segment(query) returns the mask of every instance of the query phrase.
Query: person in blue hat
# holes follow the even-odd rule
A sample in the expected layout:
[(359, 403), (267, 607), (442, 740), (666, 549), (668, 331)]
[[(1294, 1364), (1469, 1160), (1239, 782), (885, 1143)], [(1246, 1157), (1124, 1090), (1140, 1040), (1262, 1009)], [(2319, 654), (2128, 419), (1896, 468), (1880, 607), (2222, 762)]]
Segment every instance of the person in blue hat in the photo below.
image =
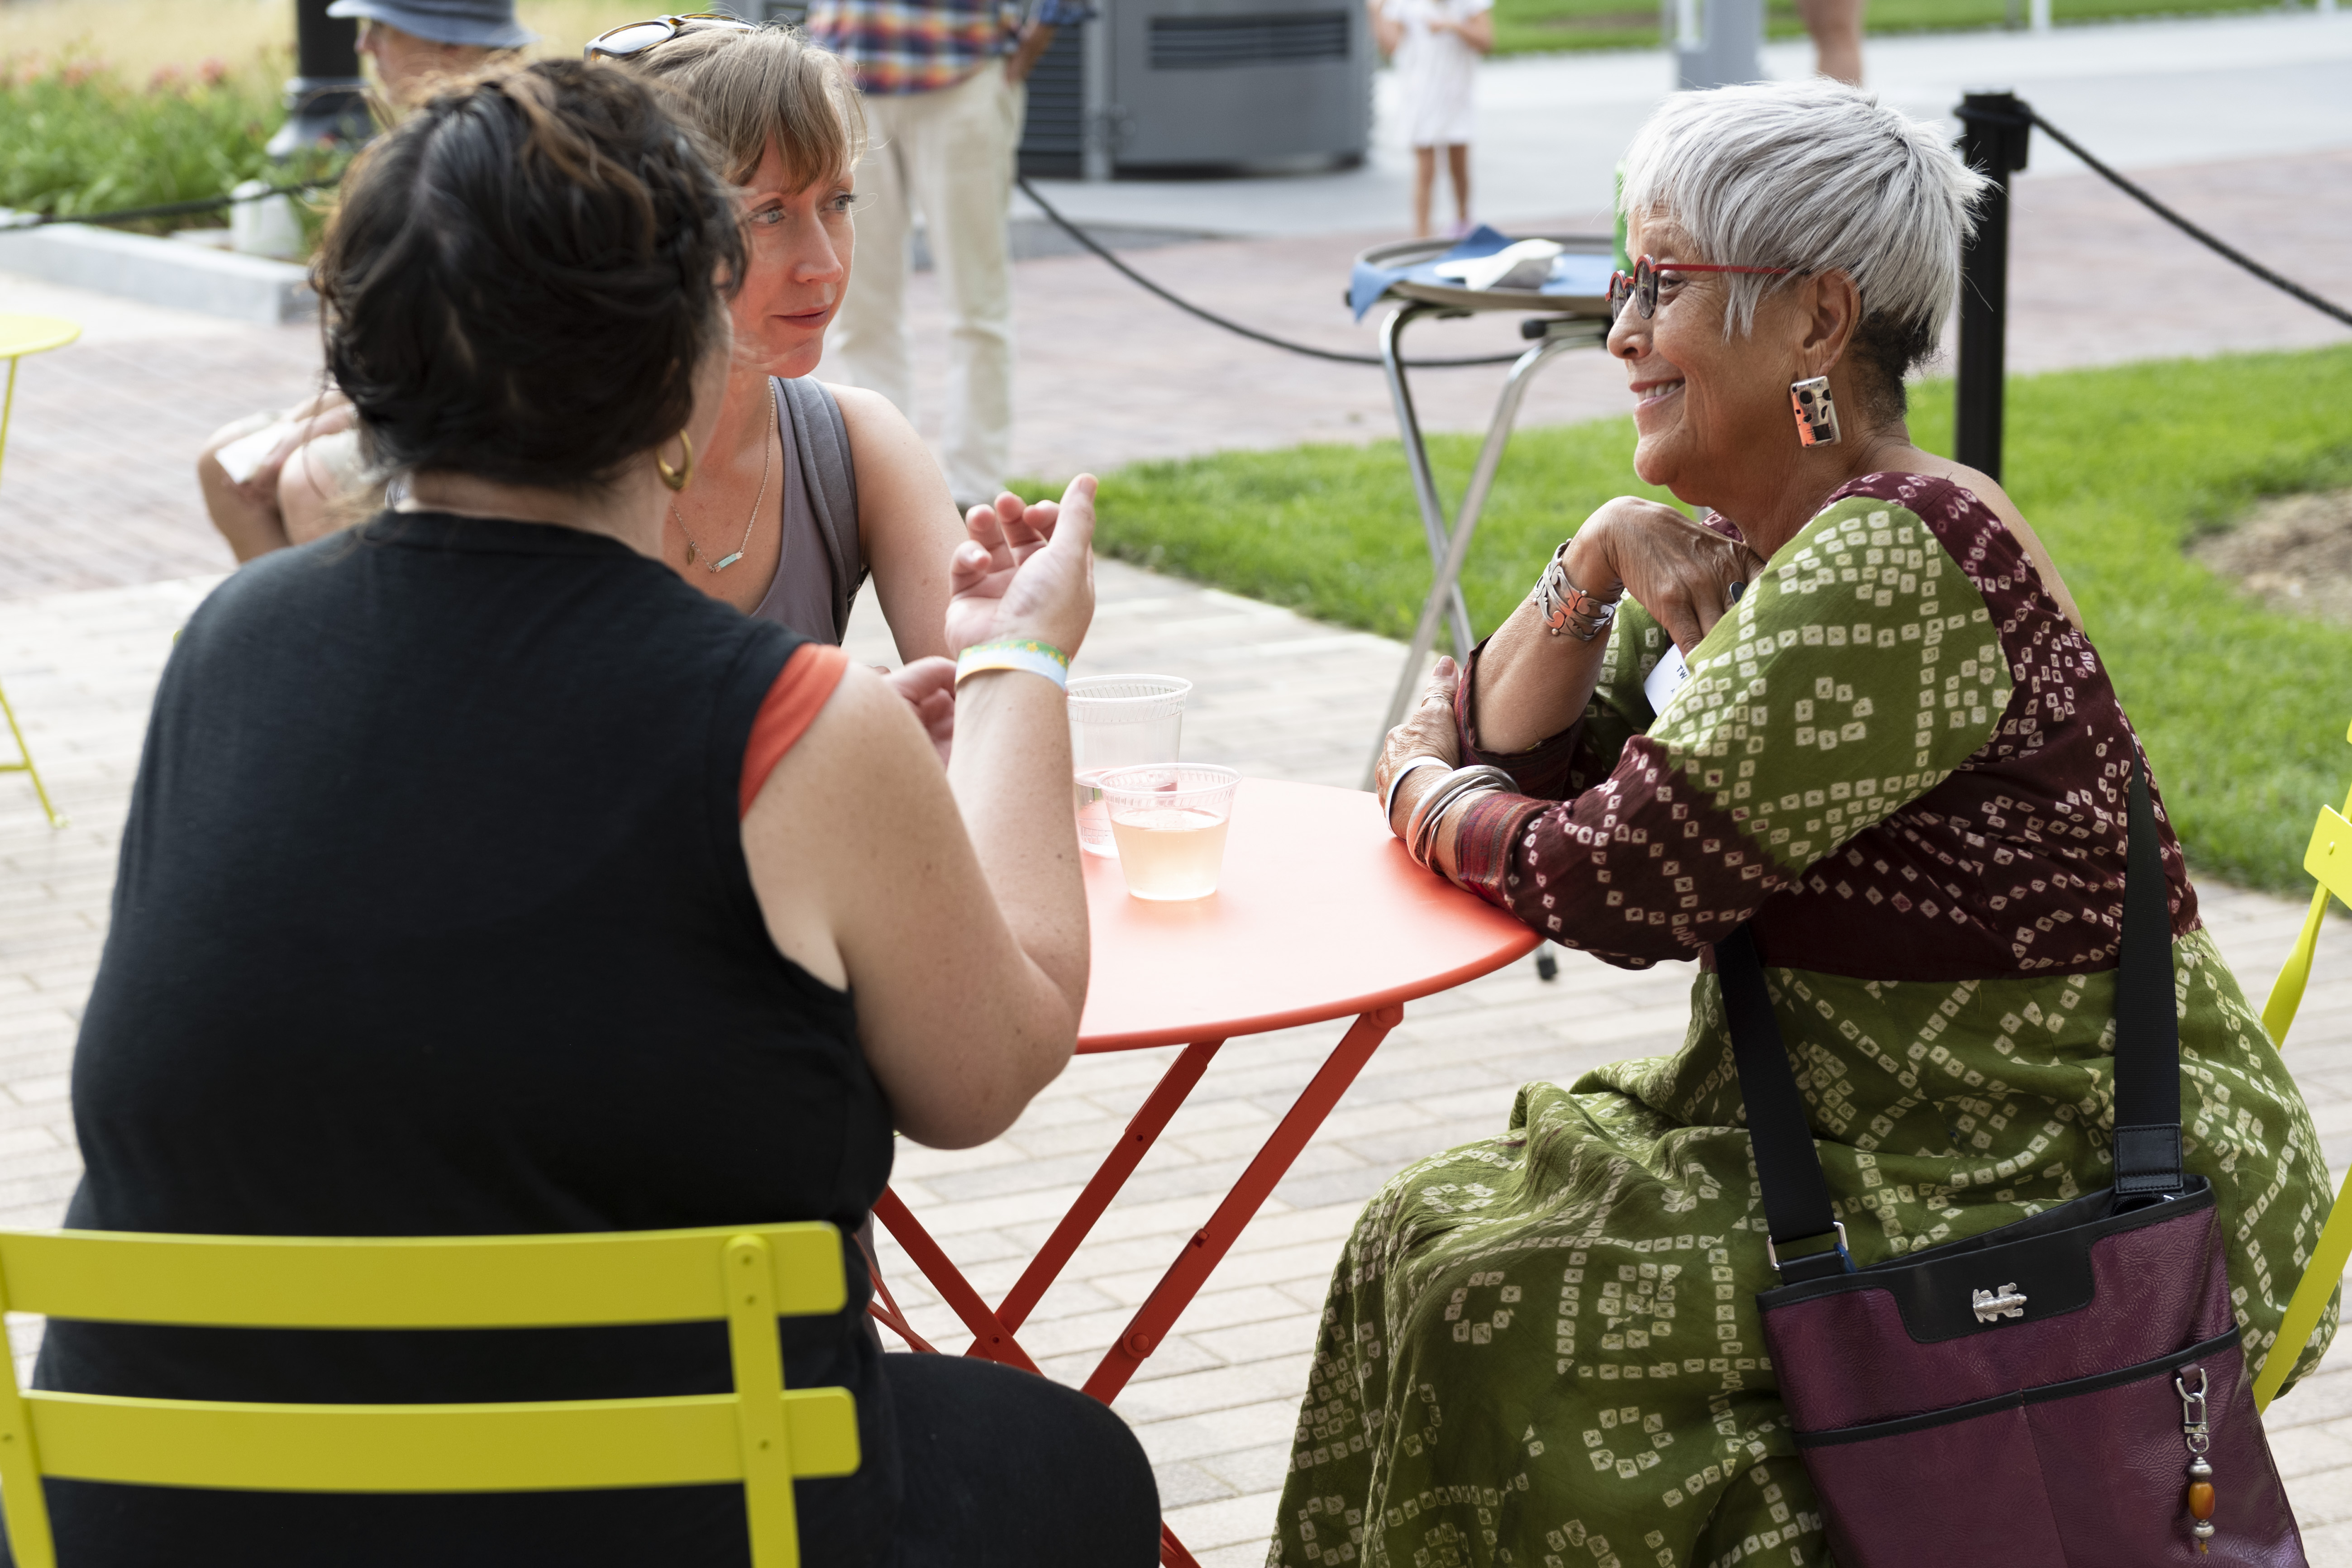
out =
[(465, 73), (485, 64), (493, 54), (527, 46), (537, 37), (515, 17), (513, 0), (335, 0), (327, 12), (330, 16), (361, 21), (360, 52), (372, 60), (383, 94), (396, 107), (418, 100), (424, 86), (437, 78)]
[[(291, 410), (261, 412), (225, 426), (208, 439), (196, 469), (208, 514), (240, 562), (332, 531), (368, 508), (338, 506), (342, 496), (365, 490), (364, 469), (348, 402), (331, 390)], [(383, 111), (396, 116), (427, 98), (436, 83), (481, 68), (499, 54), (529, 45), (537, 36), (517, 22), (512, 0), (335, 0), (328, 15), (360, 21), (359, 52), (371, 61)]]

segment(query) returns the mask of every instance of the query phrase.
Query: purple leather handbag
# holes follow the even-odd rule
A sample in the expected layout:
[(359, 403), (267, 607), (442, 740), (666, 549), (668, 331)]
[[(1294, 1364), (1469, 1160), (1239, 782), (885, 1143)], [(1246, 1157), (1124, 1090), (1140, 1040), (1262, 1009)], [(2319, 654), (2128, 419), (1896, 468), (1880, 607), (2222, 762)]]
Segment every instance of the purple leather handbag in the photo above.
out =
[[(2161, 1564), (2305, 1568), (2303, 1546), (2256, 1413), (2231, 1300), (2221, 1220), (2210, 1183), (2183, 1173), (2179, 1126), (2179, 1048), (2168, 901), (2146, 779), (2136, 761), (2130, 784), (2127, 875), (2116, 988), (2115, 1185), (1975, 1237), (1855, 1268), (1836, 1219), (1752, 939), (1745, 927), (1715, 949), (1766, 1209), (1769, 1253), (1783, 1283), (1758, 1295), (1780, 1390), (1841, 1568), (2147, 1568)], [(1793, 1257), (1783, 1250), (1810, 1240), (1835, 1245)]]

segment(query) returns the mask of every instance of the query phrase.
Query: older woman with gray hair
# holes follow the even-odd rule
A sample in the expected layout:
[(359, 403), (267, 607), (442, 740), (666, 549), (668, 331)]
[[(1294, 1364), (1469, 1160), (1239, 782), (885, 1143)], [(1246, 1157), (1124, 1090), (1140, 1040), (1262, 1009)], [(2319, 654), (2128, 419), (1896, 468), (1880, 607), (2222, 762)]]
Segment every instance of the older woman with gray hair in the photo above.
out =
[[(1855, 89), (1820, 80), (1677, 96), (1650, 119), (1629, 153), (1624, 192), (1633, 271), (1617, 279), (1610, 350), (1627, 366), (1641, 478), (1707, 511), (1703, 524), (1667, 506), (1622, 497), (1595, 511), (1544, 567), (1526, 603), (1391, 736), (1380, 781), (1413, 857), (1559, 942), (1629, 969), (1696, 957), (1745, 925), (1757, 943), (1846, 1241), (1858, 1266), (1973, 1236), (2111, 1184), (2113, 1022), (2130, 776), (2139, 744), (2048, 551), (1990, 479), (1912, 445), (1903, 381), (1939, 340), (1979, 182), (1936, 134)], [(1754, 1296), (1776, 1282), (1717, 975), (1696, 975), (1687, 1039), (1677, 1052), (1519, 1089), (1506, 1131), (1406, 1168), (1364, 1212), (1332, 1281), (1278, 1523), (1276, 1564), (1822, 1563), (1822, 1517), (1792, 1442)], [(2186, 1165), (2216, 1189), (2248, 1361), (2269, 1349), (2327, 1200), (2312, 1119), (2200, 920), (2177, 840), (2158, 815), (2178, 994)], [(2332, 1311), (2296, 1370), (2313, 1365), (2335, 1328)], [(1648, 678), (1687, 658), (1678, 691)]]

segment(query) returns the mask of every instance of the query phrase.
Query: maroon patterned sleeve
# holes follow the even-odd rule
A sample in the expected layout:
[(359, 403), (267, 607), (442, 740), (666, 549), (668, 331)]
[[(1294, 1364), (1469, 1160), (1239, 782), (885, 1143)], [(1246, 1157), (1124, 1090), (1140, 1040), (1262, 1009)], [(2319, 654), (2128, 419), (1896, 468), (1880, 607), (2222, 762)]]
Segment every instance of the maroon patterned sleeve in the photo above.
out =
[(1564, 730), (1523, 751), (1513, 752), (1491, 752), (1481, 747), (1477, 742), (1474, 680), (1475, 668), (1487, 645), (1482, 640), (1459, 675), (1455, 700), (1455, 714), (1463, 765), (1488, 764), (1502, 768), (1517, 781), (1523, 795), (1549, 802), (1564, 799), (1571, 791), (1585, 725), (1581, 716)]
[(1512, 858), (1528, 823), (1548, 809), (1546, 802), (1522, 795), (1497, 793), (1475, 798), (1463, 809), (1457, 830), (1455, 882), (1499, 908), (1511, 909)]

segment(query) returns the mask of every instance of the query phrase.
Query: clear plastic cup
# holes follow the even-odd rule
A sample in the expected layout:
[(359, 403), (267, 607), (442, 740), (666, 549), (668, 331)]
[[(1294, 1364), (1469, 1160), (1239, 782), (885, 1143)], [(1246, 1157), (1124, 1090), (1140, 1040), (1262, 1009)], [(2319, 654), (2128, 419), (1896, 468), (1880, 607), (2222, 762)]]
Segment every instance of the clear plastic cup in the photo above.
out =
[(1202, 898), (1216, 892), (1239, 776), (1231, 767), (1202, 765), (1153, 765), (1111, 770), (1097, 785), (1118, 847), (1121, 868), (1132, 897), (1151, 900), (1178, 901)]
[(1192, 683), (1179, 677), (1143, 675), (1083, 677), (1069, 681), (1067, 706), (1071, 728), (1075, 795), (1080, 846), (1086, 852), (1116, 859), (1118, 853), (1097, 785), (1100, 776), (1112, 769), (1144, 764), (1173, 764), (1179, 760), (1183, 710)]

